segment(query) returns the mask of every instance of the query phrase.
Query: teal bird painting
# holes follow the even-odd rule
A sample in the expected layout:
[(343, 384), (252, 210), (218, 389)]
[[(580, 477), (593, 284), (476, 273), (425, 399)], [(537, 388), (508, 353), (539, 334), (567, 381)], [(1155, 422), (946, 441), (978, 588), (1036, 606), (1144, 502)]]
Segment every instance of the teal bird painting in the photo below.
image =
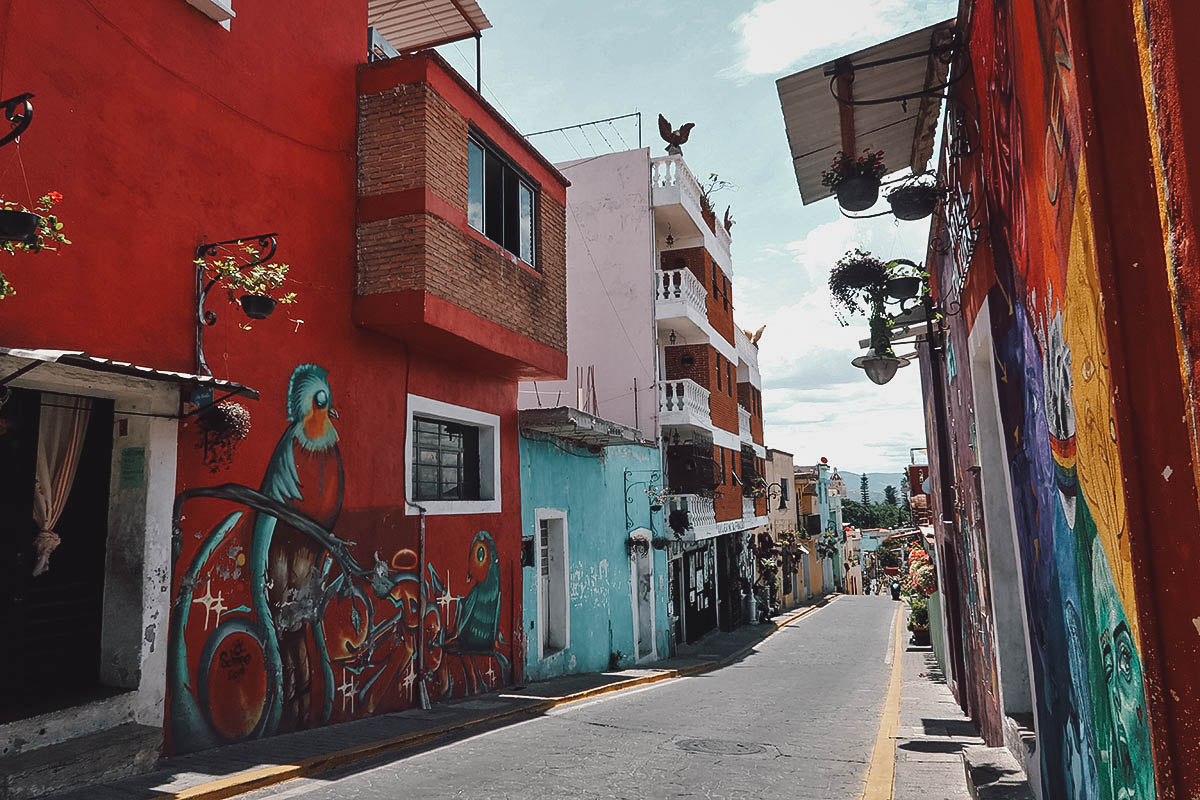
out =
[(472, 541), (467, 566), (467, 580), (470, 587), (460, 607), (455, 631), (444, 644), (444, 651), (463, 657), (465, 672), (476, 679), (477, 686), (483, 679), (468, 658), (474, 655), (496, 657), (506, 669), (507, 662), (496, 650), (500, 637), (499, 629), (501, 594), (501, 580), (499, 558), (493, 537), (486, 531), (479, 531)]
[[(317, 615), (321, 599), (321, 563), (325, 552), (321, 544), (306, 534), (266, 513), (258, 513), (254, 519), (250, 558), (253, 602), (259, 619), (272, 621), (263, 629), (265, 664), (275, 679), (269, 683), (278, 688), (267, 707), (267, 731), (274, 732), (307, 727), (312, 722), (311, 699), (313, 670), (308, 648), (308, 632)], [(342, 507), (345, 479), (334, 421), (337, 417), (327, 370), (312, 363), (297, 366), (289, 380), (287, 394), (288, 426), (276, 446), (264, 476), (261, 493), (294, 508), (328, 530), (333, 529)]]

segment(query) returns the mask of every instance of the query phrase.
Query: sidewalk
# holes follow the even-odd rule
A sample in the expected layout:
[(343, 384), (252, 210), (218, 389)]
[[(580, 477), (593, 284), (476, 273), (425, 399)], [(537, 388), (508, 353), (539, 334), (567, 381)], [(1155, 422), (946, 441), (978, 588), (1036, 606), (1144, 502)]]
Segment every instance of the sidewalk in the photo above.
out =
[(772, 624), (746, 625), (731, 632), (711, 635), (690, 646), (682, 647), (676, 657), (636, 669), (568, 676), (435, 705), (429, 710), (414, 709), (265, 739), (235, 744), (161, 761), (156, 771), (108, 784), (86, 787), (55, 796), (56, 800), (146, 800), (169, 797), (173, 800), (216, 800), (375, 758), (387, 753), (430, 744), (471, 732), (521, 721), (563, 704), (610, 692), (709, 670), (739, 660), (776, 629), (826, 604), (827, 600), (780, 615)]
[(929, 647), (918, 647), (905, 643), (902, 658), (903, 676), (899, 725), (896, 740), (896, 758), (893, 795), (894, 800), (968, 800), (972, 796), (968, 790), (962, 755), (964, 747), (983, 744), (971, 720), (964, 715), (951, 693)]

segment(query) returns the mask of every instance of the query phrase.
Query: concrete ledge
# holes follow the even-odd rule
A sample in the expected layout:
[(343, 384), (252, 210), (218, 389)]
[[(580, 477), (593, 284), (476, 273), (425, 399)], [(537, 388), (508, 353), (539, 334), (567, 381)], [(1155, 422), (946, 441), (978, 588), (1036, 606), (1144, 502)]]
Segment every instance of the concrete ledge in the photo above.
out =
[(1023, 770), (1006, 747), (968, 746), (962, 751), (968, 789), (975, 800), (1035, 800)]
[(128, 723), (100, 732), (78, 737), (67, 741), (0, 758), (0, 800), (19, 800), (40, 797), (84, 785), (117, 780), (152, 769), (158, 758), (162, 742), (162, 731), (158, 728)]

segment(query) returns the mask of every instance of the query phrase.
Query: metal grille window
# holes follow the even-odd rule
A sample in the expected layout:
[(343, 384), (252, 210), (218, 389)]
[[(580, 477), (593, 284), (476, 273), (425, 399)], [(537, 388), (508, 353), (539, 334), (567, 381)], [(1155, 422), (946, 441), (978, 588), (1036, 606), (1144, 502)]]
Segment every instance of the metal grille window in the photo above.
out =
[(413, 466), (415, 471), (414, 492), (415, 500), (479, 500), (480, 494), (479, 432), (475, 427), (414, 416), (414, 431)]
[(536, 209), (538, 197), (538, 187), (495, 149), (471, 137), (467, 143), (468, 155), (467, 220), (472, 227), (528, 264), (536, 268)]

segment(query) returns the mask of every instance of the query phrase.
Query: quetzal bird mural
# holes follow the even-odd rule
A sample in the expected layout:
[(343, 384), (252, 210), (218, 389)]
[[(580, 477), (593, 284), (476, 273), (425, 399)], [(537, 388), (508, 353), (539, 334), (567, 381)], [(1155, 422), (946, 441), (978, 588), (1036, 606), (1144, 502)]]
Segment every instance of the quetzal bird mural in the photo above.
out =
[[(510, 663), (497, 649), (504, 644), (500, 631), (501, 575), (496, 543), (487, 530), (476, 533), (466, 554), (467, 594), (456, 598), (438, 579), (438, 569), (429, 562), (424, 577), (415, 552), (389, 528), (376, 539), (385, 546), (359, 545), (334, 533), (343, 505), (345, 479), (328, 370), (304, 363), (293, 370), (286, 387), (287, 424), (267, 463), (259, 490), (235, 482), (183, 489), (175, 499), (173, 541), (181, 582), (172, 608), (168, 656), (169, 717), (172, 753), (180, 753), (412, 705), (416, 681), (425, 680), (438, 697), (459, 696), (496, 686), (495, 664), (509, 681)], [(184, 506), (195, 499), (229, 502), (237, 507), (214, 526), (183, 534)], [(422, 677), (416, 659), (422, 641), (427, 658)], [(425, 619), (417, 620), (421, 593), (428, 601)]]
[[(250, 553), (252, 597), (273, 622), (277, 641), (282, 695), (278, 730), (287, 731), (308, 726), (311, 720), (312, 669), (307, 641), (309, 626), (316, 622), (322, 599), (321, 561), (325, 549), (309, 535), (270, 515), (258, 512), (254, 521)], [(295, 508), (327, 530), (332, 530), (342, 507), (344, 484), (343, 465), (333, 420), (337, 419), (327, 370), (311, 363), (296, 367), (289, 381), (287, 395), (288, 427), (279, 441), (267, 467), (261, 489), (262, 494)]]

